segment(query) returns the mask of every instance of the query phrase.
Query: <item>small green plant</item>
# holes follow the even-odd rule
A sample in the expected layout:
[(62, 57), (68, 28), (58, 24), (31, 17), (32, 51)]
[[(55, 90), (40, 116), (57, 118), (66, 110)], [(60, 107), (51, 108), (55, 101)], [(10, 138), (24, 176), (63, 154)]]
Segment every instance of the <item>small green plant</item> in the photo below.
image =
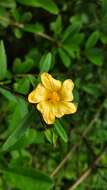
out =
[[(0, 0), (0, 190), (75, 190), (107, 190), (107, 157), (106, 155), (107, 147), (107, 66), (106, 62), (107, 58), (107, 0), (49, 0)], [(41, 101), (45, 99), (45, 103)]]

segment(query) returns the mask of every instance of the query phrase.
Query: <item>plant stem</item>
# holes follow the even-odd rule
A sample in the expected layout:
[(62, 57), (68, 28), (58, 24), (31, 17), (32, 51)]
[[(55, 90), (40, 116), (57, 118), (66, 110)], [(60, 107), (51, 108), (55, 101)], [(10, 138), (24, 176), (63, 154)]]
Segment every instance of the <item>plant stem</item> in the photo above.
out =
[(94, 117), (91, 121), (88, 126), (84, 131), (82, 135), (79, 139), (77, 143), (78, 144), (76, 144), (72, 147), (71, 147), (70, 151), (66, 154), (64, 158), (55, 169), (51, 174), (50, 176), (53, 177), (58, 173), (65, 164), (71, 157), (71, 156), (73, 153), (78, 147), (83, 139), (88, 133), (91, 129), (93, 125), (97, 120), (98, 119), (101, 112), (102, 111), (104, 102), (103, 102), (94, 116)]
[(98, 164), (102, 157), (105, 153), (107, 150), (107, 143), (106, 145), (99, 155), (97, 157), (89, 168), (80, 176), (77, 180), (68, 190), (75, 190), (87, 177), (91, 174), (94, 169), (96, 169), (96, 165)]
[[(17, 27), (21, 29), (25, 29), (23, 28), (25, 27), (23, 23), (17, 22), (5, 17), (1, 16), (0, 15), (0, 20), (1, 20), (9, 24), (9, 25)], [(47, 34), (40, 32), (35, 32), (36, 35), (41, 36), (41, 37), (53, 42), (56, 42), (54, 41), (56, 40)]]

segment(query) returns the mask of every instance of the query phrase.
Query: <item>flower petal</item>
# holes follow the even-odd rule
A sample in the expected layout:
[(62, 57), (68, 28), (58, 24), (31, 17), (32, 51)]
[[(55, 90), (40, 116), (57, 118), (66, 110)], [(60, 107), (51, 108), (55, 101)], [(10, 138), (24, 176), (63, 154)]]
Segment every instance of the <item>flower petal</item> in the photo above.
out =
[(61, 118), (64, 114), (64, 113), (61, 108), (61, 104), (59, 103), (60, 104), (56, 104), (53, 106), (53, 110), (54, 114), (57, 118)]
[(49, 74), (45, 72), (41, 74), (41, 80), (43, 84), (46, 89), (50, 90), (54, 91), (53, 90), (57, 91), (60, 90), (61, 86), (61, 81), (55, 79)]
[(72, 114), (76, 112), (77, 111), (77, 107), (74, 103), (68, 102), (61, 102), (55, 106), (54, 107), (54, 113), (57, 118), (59, 118), (66, 114)]
[(47, 91), (46, 90), (42, 84), (38, 84), (36, 88), (28, 95), (28, 101), (31, 103), (39, 103), (41, 101), (45, 100), (47, 95)]
[(74, 87), (74, 84), (72, 80), (70, 79), (68, 79), (64, 81), (62, 85), (61, 94), (62, 100), (65, 101), (72, 101), (73, 100), (73, 96), (72, 91)]
[(53, 108), (51, 104), (52, 103), (50, 103), (46, 101), (44, 101), (40, 102), (37, 106), (37, 109), (42, 113), (44, 121), (48, 124), (53, 124), (55, 121), (55, 116), (53, 112)]

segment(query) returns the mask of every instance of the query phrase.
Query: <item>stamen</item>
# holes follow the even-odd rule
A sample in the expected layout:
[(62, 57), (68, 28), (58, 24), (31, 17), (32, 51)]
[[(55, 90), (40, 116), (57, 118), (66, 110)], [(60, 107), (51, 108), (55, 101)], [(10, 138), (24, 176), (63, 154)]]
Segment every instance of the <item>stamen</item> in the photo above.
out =
[(48, 100), (54, 103), (60, 101), (60, 96), (58, 92), (55, 91), (48, 94)]

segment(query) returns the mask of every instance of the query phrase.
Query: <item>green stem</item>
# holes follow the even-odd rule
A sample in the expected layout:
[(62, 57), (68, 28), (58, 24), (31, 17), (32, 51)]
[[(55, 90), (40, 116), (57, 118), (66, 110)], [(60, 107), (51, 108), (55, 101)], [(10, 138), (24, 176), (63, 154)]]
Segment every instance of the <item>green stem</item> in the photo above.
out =
[[(19, 22), (14, 21), (8, 18), (1, 16), (0, 15), (0, 20), (1, 20), (9, 24), (9, 25), (17, 27), (21, 29), (24, 29), (24, 24)], [(48, 35), (44, 33), (40, 32), (36, 33), (35, 34), (44, 38), (50, 41), (55, 42), (55, 39)]]

